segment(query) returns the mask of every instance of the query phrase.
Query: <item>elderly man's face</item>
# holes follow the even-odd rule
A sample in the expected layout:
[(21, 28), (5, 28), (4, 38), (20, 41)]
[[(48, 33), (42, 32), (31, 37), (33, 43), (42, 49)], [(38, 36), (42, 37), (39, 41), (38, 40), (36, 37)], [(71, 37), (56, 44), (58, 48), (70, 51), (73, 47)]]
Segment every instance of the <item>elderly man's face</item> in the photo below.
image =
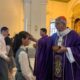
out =
[(63, 31), (63, 30), (65, 27), (65, 25), (59, 21), (57, 21), (56, 20), (55, 25), (58, 31)]

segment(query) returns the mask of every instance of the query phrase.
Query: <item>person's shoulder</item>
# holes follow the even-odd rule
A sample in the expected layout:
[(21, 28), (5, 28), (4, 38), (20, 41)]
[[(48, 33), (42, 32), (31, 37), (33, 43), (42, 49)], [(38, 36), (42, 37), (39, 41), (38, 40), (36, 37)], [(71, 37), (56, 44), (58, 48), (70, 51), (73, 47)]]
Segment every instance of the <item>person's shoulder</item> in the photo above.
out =
[(50, 35), (50, 39), (55, 39), (57, 37), (57, 33), (54, 33), (51, 37)]
[(42, 37), (37, 41), (42, 41), (48, 38), (48, 36), (44, 37)]
[(72, 31), (68, 34), (70, 34), (74, 36), (80, 36), (75, 30), (70, 30)]
[(27, 55), (26, 51), (24, 49), (20, 48), (19, 48), (16, 53), (18, 55), (23, 56), (21, 55), (26, 56)]
[(0, 33), (0, 38), (4, 38), (5, 37), (1, 34)]
[(7, 37), (4, 39), (10, 40), (12, 40), (8, 37)]
[(72, 30), (68, 35), (70, 39), (71, 37), (73, 41), (78, 41), (76, 40), (80, 41), (80, 36), (76, 31)]
[(54, 37), (57, 36), (57, 33), (55, 33), (50, 37)]
[(4, 37), (1, 33), (0, 36), (0, 40), (4, 40)]
[(28, 54), (24, 51), (20, 51), (20, 54), (18, 55), (22, 55), (26, 56)]

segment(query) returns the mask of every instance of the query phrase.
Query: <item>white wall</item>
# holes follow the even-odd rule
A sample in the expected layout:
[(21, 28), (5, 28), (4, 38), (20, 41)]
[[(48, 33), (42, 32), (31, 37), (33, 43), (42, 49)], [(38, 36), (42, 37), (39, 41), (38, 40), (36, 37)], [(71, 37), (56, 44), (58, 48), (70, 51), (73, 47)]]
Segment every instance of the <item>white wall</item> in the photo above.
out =
[[(68, 26), (72, 27), (71, 26), (71, 18), (73, 14), (72, 10), (75, 5), (79, 3), (80, 3), (80, 0), (72, 0), (68, 3), (64, 3), (53, 1), (54, 2), (49, 2), (47, 5), (47, 12), (46, 9), (46, 0), (31, 0), (31, 3), (30, 0), (0, 0), (0, 27), (3, 26), (8, 26), (10, 30), (10, 32), (12, 36), (16, 33), (22, 30), (24, 30), (24, 26), (25, 28), (25, 30), (28, 31), (36, 37), (34, 38), (39, 38), (40, 36), (39, 37), (39, 32), (41, 27), (46, 27), (46, 25), (49, 32), (49, 27), (50, 19), (54, 19), (59, 16), (62, 15), (67, 17), (68, 21)], [(23, 4), (24, 2), (24, 6)], [(47, 13), (47, 17), (46, 16)], [(45, 19), (47, 18), (47, 20)]]
[(73, 28), (72, 22), (73, 14), (74, 14), (73, 9), (76, 5), (80, 3), (80, 0), (72, 0), (68, 3), (64, 3), (55, 1), (50, 1), (48, 0), (47, 9), (47, 14), (46, 19), (47, 17), (46, 21), (46, 25), (48, 30), (48, 34), (49, 34), (50, 26), (50, 20), (54, 19), (59, 16), (65, 16), (67, 19), (67, 26), (71, 28)]
[(0, 0), (0, 27), (5, 26), (9, 27), (11, 36), (12, 36), (16, 33), (22, 30), (24, 30), (24, 21), (23, 8), (23, 2), (22, 1), (24, 0)]
[(50, 22), (53, 18), (54, 21), (56, 17), (57, 18), (59, 16), (65, 16), (67, 19), (67, 3), (60, 2), (56, 1), (48, 1), (47, 8), (46, 22), (46, 25), (48, 30), (48, 34), (49, 34), (50, 26)]
[(67, 6), (68, 10), (67, 8), (67, 13), (68, 25), (69, 26), (72, 28), (73, 27), (71, 23), (72, 18), (73, 14), (73, 9), (76, 5), (80, 3), (80, 0), (71, 0), (68, 4)]
[[(24, 6), (25, 10), (25, 17), (26, 15), (25, 24), (25, 29), (31, 33), (31, 34), (35, 36), (36, 39), (37, 37), (37, 40), (40, 36), (39, 37), (40, 28), (43, 27), (47, 27), (45, 26), (46, 22), (46, 5), (45, 1), (41, 0), (31, 0), (31, 3), (30, 0), (25, 0)], [(27, 24), (26, 25), (26, 23), (27, 23)], [(26, 29), (26, 27), (27, 27), (27, 28)]]

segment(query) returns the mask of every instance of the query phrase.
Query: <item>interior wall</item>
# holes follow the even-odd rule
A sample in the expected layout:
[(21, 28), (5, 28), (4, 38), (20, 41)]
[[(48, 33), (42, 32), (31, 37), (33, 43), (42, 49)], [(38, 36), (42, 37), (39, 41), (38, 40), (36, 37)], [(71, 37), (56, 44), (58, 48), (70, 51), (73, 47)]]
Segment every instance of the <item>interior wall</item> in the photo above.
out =
[[(44, 0), (34, 0), (34, 1), (32, 0), (32, 3), (31, 4), (26, 2), (27, 3), (25, 7), (23, 4), (23, 0), (0, 0), (0, 27), (5, 26), (9, 27), (11, 36), (12, 36), (16, 33), (20, 31), (24, 30), (24, 25), (25, 27), (25, 31), (27, 27), (27, 31), (28, 31), (32, 34), (37, 38), (39, 38), (39, 32), (41, 27), (47, 27), (48, 31), (48, 35), (49, 34), (50, 22), (51, 20), (56, 18), (57, 17), (62, 15), (66, 17), (68, 21), (68, 26), (71, 27), (72, 29), (71, 25), (72, 27), (72, 23), (71, 20), (72, 22), (73, 13), (73, 9), (76, 5), (80, 3), (80, 0), (72, 0), (68, 3), (65, 3), (53, 1), (48, 1), (47, 6), (46, 8), (46, 0), (42, 1)], [(25, 14), (24, 16), (24, 11), (26, 15), (26, 20), (24, 20)], [(23, 24), (26, 23), (26, 25)], [(30, 10), (31, 8), (31, 12)]]
[[(25, 29), (27, 26), (27, 29), (26, 30), (32, 34), (34, 37), (35, 35), (35, 38), (39, 39), (40, 37), (40, 28), (44, 27), (45, 29), (46, 25), (45, 26), (46, 22), (46, 2), (42, 0), (30, 0), (32, 1), (28, 0), (25, 0), (25, 4), (24, 2), (25, 6), (25, 14), (26, 18), (25, 23)], [(27, 23), (27, 24), (26, 25), (26, 23)]]
[(55, 19), (56, 17), (61, 16), (65, 16), (67, 19), (67, 3), (60, 2), (54, 1), (48, 1), (47, 6), (46, 19), (46, 26), (48, 30), (48, 34), (49, 34), (50, 26), (50, 21)]
[(74, 28), (76, 32), (80, 34), (80, 21), (76, 24), (74, 26), (74, 23), (75, 19), (80, 18), (80, 3), (76, 5), (73, 9), (73, 28)]
[(65, 16), (67, 19), (67, 26), (71, 28), (71, 29), (75, 29), (72, 27), (74, 26), (73, 23), (74, 16), (72, 15), (75, 15), (75, 18), (79, 16), (79, 13), (80, 9), (76, 8), (78, 9), (75, 9), (75, 11), (73, 10), (76, 5), (80, 3), (80, 0), (71, 0), (70, 2), (66, 3), (59, 2), (55, 1), (50, 1), (48, 0), (47, 8), (46, 11), (47, 9), (46, 16), (46, 26), (48, 30), (48, 34), (49, 34), (50, 26), (50, 21), (54, 19), (59, 16)]
[[(67, 8), (68, 8), (67, 11), (67, 16), (68, 22), (68, 26), (73, 29), (73, 25), (74, 27), (73, 23), (74, 17), (73, 18), (74, 13), (74, 10), (73, 10), (76, 5), (80, 3), (80, 0), (72, 0), (68, 3)], [(78, 10), (75, 11), (76, 13), (77, 11)]]
[(11, 36), (12, 36), (16, 33), (20, 31), (24, 30), (24, 18), (23, 5), (23, 0), (0, 0), (0, 27), (5, 26), (7, 26), (9, 28)]

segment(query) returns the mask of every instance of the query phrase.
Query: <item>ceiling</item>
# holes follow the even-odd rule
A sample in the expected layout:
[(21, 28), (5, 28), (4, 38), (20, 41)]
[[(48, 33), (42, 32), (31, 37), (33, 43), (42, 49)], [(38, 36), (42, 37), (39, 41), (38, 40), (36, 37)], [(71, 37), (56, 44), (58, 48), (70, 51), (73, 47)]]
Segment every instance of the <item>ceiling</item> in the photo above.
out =
[(54, 1), (65, 2), (69, 2), (71, 0), (51, 0), (49, 1)]

